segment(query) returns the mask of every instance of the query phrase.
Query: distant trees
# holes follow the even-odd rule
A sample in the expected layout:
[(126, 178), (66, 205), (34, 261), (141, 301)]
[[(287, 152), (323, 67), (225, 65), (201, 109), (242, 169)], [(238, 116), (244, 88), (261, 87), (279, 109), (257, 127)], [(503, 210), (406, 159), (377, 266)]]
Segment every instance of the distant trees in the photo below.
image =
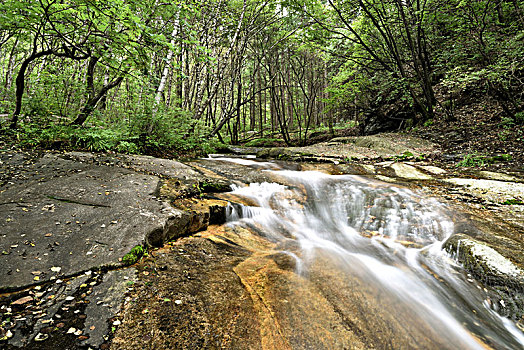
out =
[(10, 114), (10, 125), (16, 128), (22, 116), (27, 124), (43, 118), (48, 123), (83, 125), (99, 124), (125, 132), (127, 141), (158, 146), (159, 138), (171, 142), (215, 136), (225, 142), (238, 143), (261, 137), (278, 138), (289, 144), (305, 144), (313, 129), (333, 134), (335, 125), (355, 119), (363, 132), (373, 132), (417, 124), (441, 115), (453, 119), (455, 98), (462, 90), (480, 90), (493, 96), (499, 101), (507, 117), (517, 123), (523, 119), (523, 3), (518, 0), (481, 0), (477, 1), (441, 0), (219, 0), (199, 1), (117, 0), (106, 2), (91, 0), (4, 0), (0, 7), (0, 114)]

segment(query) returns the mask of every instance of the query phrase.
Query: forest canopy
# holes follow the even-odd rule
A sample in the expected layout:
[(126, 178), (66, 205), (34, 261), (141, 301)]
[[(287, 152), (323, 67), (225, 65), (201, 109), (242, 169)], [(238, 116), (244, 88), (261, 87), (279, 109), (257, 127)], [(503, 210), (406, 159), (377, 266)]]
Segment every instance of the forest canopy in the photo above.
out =
[(196, 1), (120, 0), (5, 0), (0, 3), (0, 110), (4, 132), (17, 133), (21, 143), (29, 146), (78, 147), (96, 151), (156, 152), (165, 148), (179, 153), (208, 152), (219, 143), (250, 144), (257, 140), (278, 140), (289, 145), (301, 145), (320, 135), (333, 136), (339, 128), (367, 134), (421, 125), (436, 119), (457, 120), (457, 107), (473, 98), (489, 97), (501, 108), (500, 119), (515, 126), (524, 124), (524, 25), (523, 0), (218, 0)]

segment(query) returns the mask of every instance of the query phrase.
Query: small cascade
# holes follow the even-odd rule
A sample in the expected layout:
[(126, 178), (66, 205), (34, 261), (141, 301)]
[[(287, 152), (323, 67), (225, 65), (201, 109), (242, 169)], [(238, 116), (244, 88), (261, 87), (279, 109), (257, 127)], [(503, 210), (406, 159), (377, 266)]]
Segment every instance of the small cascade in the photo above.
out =
[[(242, 164), (272, 171), (285, 180), (285, 185), (274, 183), (253, 183), (247, 186), (234, 186), (233, 194), (247, 199), (258, 206), (231, 205), (228, 209), (228, 225), (240, 225), (253, 231), (276, 243), (293, 240), (301, 249), (283, 252), (296, 260), (296, 272), (306, 276), (319, 261), (330, 261), (341, 273), (358, 280), (358, 285), (374, 294), (370, 299), (379, 304), (388, 317), (397, 317), (398, 328), (409, 333), (417, 329), (440, 339), (435, 342), (442, 348), (476, 349), (493, 348), (523, 348), (524, 335), (511, 321), (501, 317), (487, 304), (488, 294), (484, 287), (467, 278), (466, 273), (441, 249), (443, 243), (455, 230), (450, 214), (445, 207), (434, 199), (425, 197), (410, 190), (364, 177), (349, 175), (330, 175), (315, 171), (289, 171), (271, 163), (258, 163), (253, 160), (242, 160)], [(367, 305), (357, 305), (365, 310)]]

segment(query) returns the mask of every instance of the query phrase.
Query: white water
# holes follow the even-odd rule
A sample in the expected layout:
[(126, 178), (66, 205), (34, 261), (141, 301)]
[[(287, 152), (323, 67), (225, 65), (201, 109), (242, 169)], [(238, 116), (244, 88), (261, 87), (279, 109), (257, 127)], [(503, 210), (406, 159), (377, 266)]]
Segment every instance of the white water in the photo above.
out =
[[(279, 171), (275, 174), (286, 178), (288, 186), (274, 183), (254, 183), (244, 187), (234, 187), (233, 193), (257, 201), (258, 207), (237, 206), (230, 208), (229, 220), (231, 225), (246, 225), (254, 228), (275, 242), (291, 239), (298, 241), (301, 247), (300, 252), (286, 252), (297, 260), (297, 272), (307, 274), (308, 267), (319, 253), (326, 254), (343, 266), (345, 273), (351, 274), (385, 292), (404, 308), (408, 308), (453, 347), (460, 349), (481, 349), (486, 348), (475, 338), (482, 338), (492, 347), (513, 349), (524, 348), (524, 335), (511, 321), (503, 318), (488, 307), (486, 290), (465, 277), (464, 273), (442, 249), (442, 244), (453, 232), (453, 222), (447, 214), (446, 208), (433, 199), (423, 197), (407, 189), (352, 175), (337, 176), (316, 172)], [(278, 168), (272, 163), (260, 163), (250, 160), (242, 160), (241, 164), (267, 169)]]

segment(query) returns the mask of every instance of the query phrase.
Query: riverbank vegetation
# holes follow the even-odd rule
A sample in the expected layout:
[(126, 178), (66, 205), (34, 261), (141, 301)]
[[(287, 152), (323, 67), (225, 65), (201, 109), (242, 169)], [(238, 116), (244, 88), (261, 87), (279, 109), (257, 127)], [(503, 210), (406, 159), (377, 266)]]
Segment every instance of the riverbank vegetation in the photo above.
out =
[(499, 142), (523, 143), (522, 126), (524, 122), (524, 2), (519, 0), (385, 0), (220, 0), (198, 1), (116, 0), (104, 2), (89, 0), (5, 0), (0, 5), (0, 109), (4, 142), (14, 142), (29, 147), (66, 148), (156, 154), (202, 154), (223, 144), (263, 143), (268, 139), (288, 145), (302, 145), (339, 135), (364, 134), (403, 129), (422, 128), (448, 130), (442, 124), (469, 127), (472, 110), (489, 123), (485, 129), (500, 135)]

